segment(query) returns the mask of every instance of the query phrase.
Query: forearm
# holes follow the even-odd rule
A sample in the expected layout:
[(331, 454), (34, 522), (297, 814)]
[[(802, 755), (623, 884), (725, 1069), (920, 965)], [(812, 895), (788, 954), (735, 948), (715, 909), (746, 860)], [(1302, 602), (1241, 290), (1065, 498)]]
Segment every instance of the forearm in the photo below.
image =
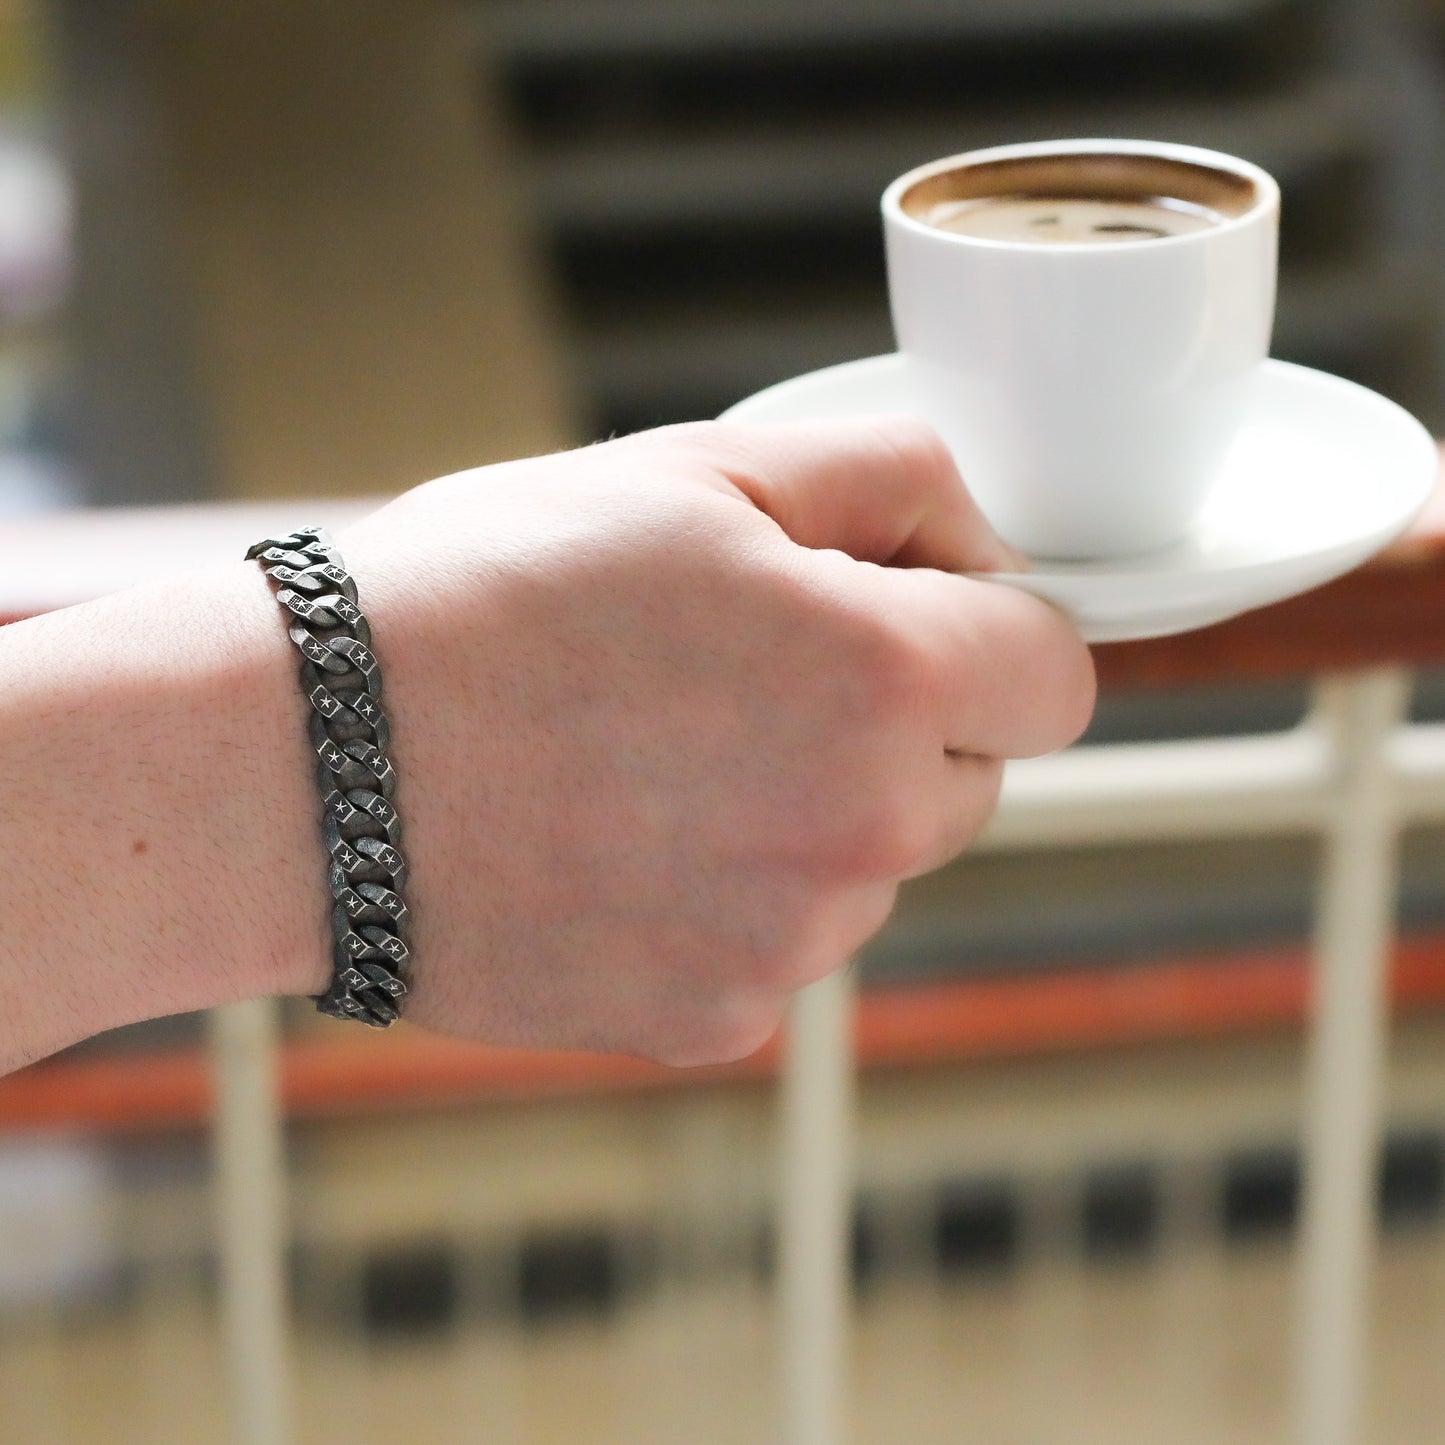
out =
[(4, 925), (0, 929), (0, 1073), (111, 1026), (267, 993), (319, 991), (327, 974), (325, 921), (320, 903), (325, 856), (317, 833), (305, 714), (292, 651), (260, 569), (238, 563), (154, 584), (0, 629), (0, 819), (6, 844)]

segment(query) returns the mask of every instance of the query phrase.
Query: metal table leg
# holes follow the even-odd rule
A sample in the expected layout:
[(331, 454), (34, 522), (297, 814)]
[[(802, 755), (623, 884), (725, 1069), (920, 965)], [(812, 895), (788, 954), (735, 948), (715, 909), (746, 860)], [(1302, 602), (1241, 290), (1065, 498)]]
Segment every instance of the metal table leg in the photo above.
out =
[(1368, 1339), (1369, 1286), (1375, 1235), (1375, 1191), (1388, 1025), (1388, 958), (1397, 888), (1398, 814), (1389, 772), (1388, 741), (1406, 713), (1411, 678), (1397, 669), (1383, 669), (1352, 678), (1330, 680), (1319, 687), (1318, 707), (1332, 735), (1339, 767), (1334, 812), (1326, 837), (1317, 920), (1316, 964), (1304, 1137), (1304, 1197), (1296, 1319), (1295, 1436), (1301, 1445), (1358, 1445), (1362, 1431)]
[(807, 988), (793, 1002), (788, 1021), (782, 1082), (781, 1193), (778, 1238), (782, 1342), (784, 1438), (788, 1445), (841, 1445), (847, 1437), (848, 1318), (850, 1310), (849, 1252), (852, 1187), (854, 1076), (851, 1031), (853, 981), (848, 969)]
[(286, 1282), (285, 1165), (277, 1080), (278, 1006), (274, 1000), (253, 1000), (215, 1010), (208, 1016), (216, 1093), (213, 1141), (222, 1314), (231, 1390), (232, 1438), (236, 1445), (285, 1445), (292, 1438), (289, 1322)]

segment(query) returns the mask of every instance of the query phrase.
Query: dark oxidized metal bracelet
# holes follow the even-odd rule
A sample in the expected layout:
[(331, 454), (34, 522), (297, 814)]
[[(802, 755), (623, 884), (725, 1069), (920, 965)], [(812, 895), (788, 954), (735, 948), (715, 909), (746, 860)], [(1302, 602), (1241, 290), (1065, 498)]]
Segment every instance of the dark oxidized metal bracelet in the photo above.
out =
[(277, 587), (276, 596), (287, 616), (289, 635), (302, 654), (300, 681), (310, 704), (309, 737), (317, 755), (323, 837), (330, 856), (328, 875), (332, 899), (333, 975), (329, 990), (316, 999), (320, 1012), (385, 1028), (398, 1018), (409, 980), (408, 913), (401, 893), (407, 866), (399, 849), (400, 823), (394, 804), (395, 776), (387, 755), (390, 743), (389, 725), (380, 704), (382, 680), (355, 587), (328, 532), (307, 527), (284, 537), (262, 539), (247, 550), (246, 558), (257, 560)]

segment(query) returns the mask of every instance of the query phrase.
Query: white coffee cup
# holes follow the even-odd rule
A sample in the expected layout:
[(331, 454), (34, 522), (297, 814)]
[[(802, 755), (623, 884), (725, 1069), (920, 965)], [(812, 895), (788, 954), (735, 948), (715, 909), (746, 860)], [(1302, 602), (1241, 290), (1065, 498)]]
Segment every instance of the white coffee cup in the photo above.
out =
[[(1004, 538), (1035, 557), (1104, 559), (1149, 551), (1180, 539), (1196, 520), (1242, 420), (1252, 376), (1267, 354), (1274, 309), (1279, 193), (1273, 178), (1257, 166), (1219, 153), (1181, 145), (1121, 140), (1075, 140), (996, 147), (931, 162), (896, 179), (882, 195), (890, 297), (896, 335), (921, 412), (942, 432), (983, 511)], [(941, 228), (936, 218), (990, 197), (1019, 195), (1084, 199), (1165, 196), (1206, 216), (1200, 229), (1137, 240), (1103, 238), (1062, 242), (991, 238)]]

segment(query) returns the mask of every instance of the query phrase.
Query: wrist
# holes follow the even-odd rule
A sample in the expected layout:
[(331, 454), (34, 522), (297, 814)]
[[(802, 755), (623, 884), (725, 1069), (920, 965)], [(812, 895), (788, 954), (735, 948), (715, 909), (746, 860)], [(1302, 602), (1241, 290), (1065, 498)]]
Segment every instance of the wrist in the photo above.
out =
[(27, 1000), (7, 1052), (33, 1056), (115, 1025), (265, 994), (320, 988), (326, 975), (324, 870), (305, 744), (305, 715), (287, 639), (257, 569), (239, 563), (173, 578), (0, 630), (0, 668), (8, 682), (0, 706), (0, 756), (7, 757), (7, 792), (26, 842), (12, 889), (10, 926), (0, 948), (0, 977)]
[(219, 722), (196, 740), (213, 769), (203, 795), (217, 817), (198, 844), (228, 883), (219, 936), (231, 981), (218, 1002), (265, 995), (321, 993), (330, 974), (326, 853), (320, 836), (314, 754), (306, 738), (310, 711), (299, 682), (297, 657), (263, 573), (253, 563), (243, 562), (214, 570), (205, 589), (207, 613), (214, 622), (215, 662), (196, 682), (196, 716), (204, 718), (207, 701), (219, 708)]

